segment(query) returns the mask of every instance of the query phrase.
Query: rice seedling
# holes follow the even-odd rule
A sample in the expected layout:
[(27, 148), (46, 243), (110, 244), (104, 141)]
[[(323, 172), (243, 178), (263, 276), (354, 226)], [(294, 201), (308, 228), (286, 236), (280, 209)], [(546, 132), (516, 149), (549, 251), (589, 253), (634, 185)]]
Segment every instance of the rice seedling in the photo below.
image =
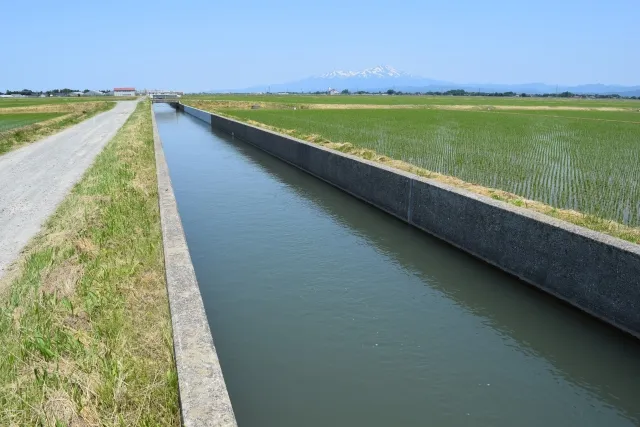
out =
[[(467, 182), (508, 192), (564, 210), (572, 210), (634, 227), (640, 226), (640, 170), (639, 123), (628, 119), (640, 118), (638, 113), (622, 113), (606, 112), (574, 111), (552, 116), (540, 113), (522, 114), (500, 111), (458, 111), (418, 109), (390, 110), (225, 110), (227, 114), (246, 120), (253, 120), (272, 126), (320, 136), (336, 143), (346, 142), (434, 172), (459, 178)], [(611, 114), (621, 114), (618, 119)]]

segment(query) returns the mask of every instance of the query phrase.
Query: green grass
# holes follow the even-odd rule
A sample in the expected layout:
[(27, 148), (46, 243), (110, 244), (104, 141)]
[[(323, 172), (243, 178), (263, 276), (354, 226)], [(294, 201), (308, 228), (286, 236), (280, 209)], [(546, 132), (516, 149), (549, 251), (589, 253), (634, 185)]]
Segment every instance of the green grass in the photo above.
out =
[(640, 100), (604, 100), (553, 98), (517, 98), (487, 97), (419, 96), (402, 95), (398, 96), (374, 95), (351, 95), (347, 96), (339, 95), (332, 96), (328, 95), (235, 95), (214, 94), (210, 95), (193, 95), (182, 97), (183, 103), (192, 100), (218, 100), (266, 102), (289, 104), (365, 104), (392, 105), (506, 105), (572, 107), (595, 108), (606, 107), (640, 109)]
[(16, 128), (17, 128), (58, 117), (65, 113), (26, 113), (24, 114), (0, 114), (0, 133)]
[[(419, 110), (226, 110), (228, 114), (245, 120), (250, 119), (278, 128), (291, 129), (305, 135), (315, 134), (334, 142), (347, 142), (434, 172), (459, 178), (464, 181), (505, 191), (561, 209), (572, 210), (636, 227), (640, 226), (640, 124), (578, 119), (566, 117), (549, 117), (541, 113), (521, 114), (494, 111), (488, 112), (471, 111)], [(570, 112), (590, 114), (589, 118), (599, 118), (591, 112)], [(629, 113), (623, 113), (620, 117), (628, 118)]]
[[(117, 104), (113, 102), (93, 102), (85, 104), (77, 104), (74, 106), (80, 108), (70, 108), (69, 111), (46, 113), (9, 113), (3, 112), (0, 116), (0, 155), (24, 145), (38, 140), (57, 132), (67, 127), (71, 126), (112, 108)], [(20, 126), (8, 127), (12, 124), (19, 123), (27, 118), (36, 118), (37, 116), (43, 121), (35, 121), (31, 123), (24, 123)], [(2, 129), (5, 123), (8, 129)]]
[(45, 105), (62, 105), (72, 103), (85, 102), (108, 101), (131, 100), (136, 99), (136, 97), (123, 97), (106, 96), (102, 97), (56, 97), (34, 98), (0, 98), (0, 108), (10, 108), (34, 106)]
[(165, 284), (150, 104), (144, 101), (137, 109), (45, 225), (42, 231), (27, 247), (15, 269), (4, 281), (4, 294), (0, 301), (0, 426), (48, 425), (155, 426), (179, 426), (177, 378), (173, 356), (170, 318)]

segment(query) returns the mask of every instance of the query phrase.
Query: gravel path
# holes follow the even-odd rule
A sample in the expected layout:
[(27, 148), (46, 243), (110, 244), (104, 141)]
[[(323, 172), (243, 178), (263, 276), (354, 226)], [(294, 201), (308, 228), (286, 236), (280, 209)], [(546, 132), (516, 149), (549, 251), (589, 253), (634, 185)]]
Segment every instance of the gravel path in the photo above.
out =
[(0, 279), (5, 273), (7, 268), (15, 259), (27, 243), (40, 229), (45, 220), (49, 217), (90, 165), (98, 154), (124, 123), (136, 107), (137, 101), (120, 101), (114, 108), (58, 133), (14, 151), (0, 156)]

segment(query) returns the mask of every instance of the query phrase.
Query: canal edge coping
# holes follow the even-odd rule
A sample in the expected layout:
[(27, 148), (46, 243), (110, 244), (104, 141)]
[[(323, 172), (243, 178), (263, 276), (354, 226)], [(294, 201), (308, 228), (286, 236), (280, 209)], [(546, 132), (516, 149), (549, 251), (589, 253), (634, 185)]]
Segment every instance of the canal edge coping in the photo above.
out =
[(623, 331), (640, 339), (640, 245), (635, 244), (536, 212), (416, 175), (229, 118), (179, 103), (178, 108), (218, 129), (254, 146), (448, 243), (526, 282)]
[(151, 109), (158, 189), (158, 194), (162, 233), (166, 280), (173, 334), (174, 356), (177, 371), (182, 425), (186, 427), (199, 426), (236, 427), (237, 424), (219, 360), (216, 351), (185, 237), (155, 117), (155, 113)]

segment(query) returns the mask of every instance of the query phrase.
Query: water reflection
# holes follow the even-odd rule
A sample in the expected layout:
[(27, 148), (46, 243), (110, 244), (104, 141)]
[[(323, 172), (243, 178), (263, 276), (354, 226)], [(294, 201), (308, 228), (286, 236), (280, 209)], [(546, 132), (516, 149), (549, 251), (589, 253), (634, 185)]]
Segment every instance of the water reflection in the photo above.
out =
[(241, 425), (324, 425), (329, 424), (372, 425), (419, 425), (430, 422), (440, 425), (568, 425), (621, 425), (638, 422), (640, 409), (636, 403), (640, 390), (639, 343), (447, 245), (242, 142), (232, 141), (225, 135), (212, 133), (203, 122), (156, 107), (157, 117), (192, 256), (236, 412)]

